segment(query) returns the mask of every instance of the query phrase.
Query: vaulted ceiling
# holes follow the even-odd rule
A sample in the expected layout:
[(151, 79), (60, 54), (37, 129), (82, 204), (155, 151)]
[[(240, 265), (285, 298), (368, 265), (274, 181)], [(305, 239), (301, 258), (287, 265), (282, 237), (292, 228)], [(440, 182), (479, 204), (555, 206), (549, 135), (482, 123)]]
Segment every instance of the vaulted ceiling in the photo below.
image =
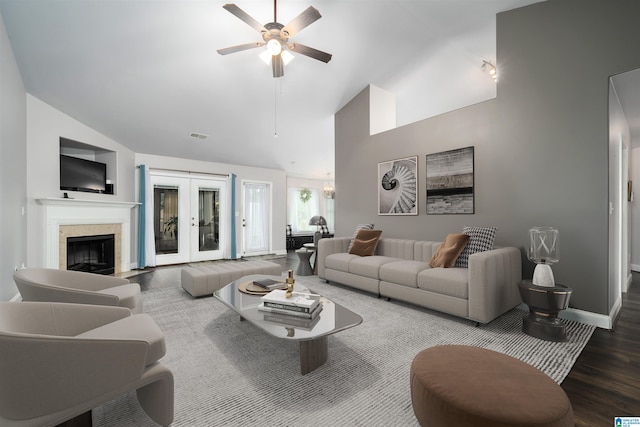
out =
[[(284, 25), (312, 4), (323, 17), (298, 33), (293, 40), (334, 55), (327, 64), (299, 55), (285, 69), (285, 77), (274, 80), (270, 68), (258, 58), (259, 48), (221, 57), (216, 49), (261, 40), (258, 32), (222, 8), (223, 0), (0, 0), (0, 9), (27, 92), (111, 138), (137, 152), (287, 170), (289, 176), (323, 179), (334, 169), (334, 113), (370, 83), (397, 94), (399, 125), (482, 100), (495, 91), (494, 83), (479, 70), (483, 59), (495, 62), (495, 14), (536, 2), (531, 0), (283, 0), (277, 3), (278, 21)], [(273, 21), (273, 3), (267, 0), (237, 0), (237, 5), (262, 24)], [(189, 138), (191, 132), (208, 135), (207, 139)]]

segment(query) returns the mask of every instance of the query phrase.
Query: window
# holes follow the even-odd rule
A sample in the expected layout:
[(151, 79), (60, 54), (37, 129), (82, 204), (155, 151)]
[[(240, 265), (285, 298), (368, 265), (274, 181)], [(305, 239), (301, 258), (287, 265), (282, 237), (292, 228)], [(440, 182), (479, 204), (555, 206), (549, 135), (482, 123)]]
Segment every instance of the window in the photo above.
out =
[(314, 216), (319, 214), (319, 201), (320, 193), (317, 189), (299, 188), (291, 188), (289, 191), (289, 220), (291, 223), (293, 233), (298, 233), (315, 232), (317, 227), (309, 225), (309, 220)]

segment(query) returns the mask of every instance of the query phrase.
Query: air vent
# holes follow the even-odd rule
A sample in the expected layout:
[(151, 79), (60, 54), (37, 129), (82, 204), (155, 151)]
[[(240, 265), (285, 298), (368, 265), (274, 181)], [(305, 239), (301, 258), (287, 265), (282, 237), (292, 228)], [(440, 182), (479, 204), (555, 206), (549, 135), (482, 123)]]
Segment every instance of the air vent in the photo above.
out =
[(189, 137), (192, 138), (202, 140), (206, 140), (208, 137), (208, 135), (199, 133), (197, 132), (190, 132)]

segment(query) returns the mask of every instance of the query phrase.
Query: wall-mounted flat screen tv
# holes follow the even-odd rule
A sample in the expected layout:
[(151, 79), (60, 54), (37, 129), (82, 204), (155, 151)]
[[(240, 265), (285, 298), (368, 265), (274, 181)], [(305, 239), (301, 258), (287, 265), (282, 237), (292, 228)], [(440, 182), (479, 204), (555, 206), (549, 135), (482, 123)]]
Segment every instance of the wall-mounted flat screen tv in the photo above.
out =
[(60, 154), (60, 189), (64, 190), (99, 193), (104, 193), (106, 188), (106, 164), (89, 160)]

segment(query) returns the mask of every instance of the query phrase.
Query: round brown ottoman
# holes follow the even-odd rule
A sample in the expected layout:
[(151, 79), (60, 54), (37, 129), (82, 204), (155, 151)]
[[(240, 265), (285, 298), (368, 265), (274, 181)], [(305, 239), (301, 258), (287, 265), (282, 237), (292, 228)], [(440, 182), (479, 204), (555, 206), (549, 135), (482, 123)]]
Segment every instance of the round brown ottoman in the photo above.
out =
[(411, 366), (410, 379), (413, 410), (422, 427), (454, 426), (458, 427), (471, 426), (511, 427), (516, 426), (538, 427), (575, 426), (570, 400), (560, 386), (541, 371), (515, 358), (490, 350), (467, 346), (444, 345), (426, 349), (416, 355)]

